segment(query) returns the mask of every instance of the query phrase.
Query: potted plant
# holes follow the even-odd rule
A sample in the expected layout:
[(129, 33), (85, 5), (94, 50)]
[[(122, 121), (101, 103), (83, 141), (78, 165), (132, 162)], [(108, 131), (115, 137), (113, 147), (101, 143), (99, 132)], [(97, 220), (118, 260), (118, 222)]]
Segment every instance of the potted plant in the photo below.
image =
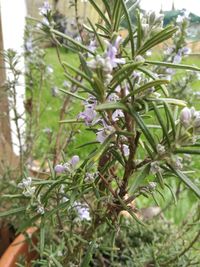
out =
[[(163, 16), (154, 12), (143, 15), (136, 7), (137, 1), (101, 1), (101, 6), (92, 0), (88, 3), (93, 6), (100, 18), (96, 26), (88, 19), (88, 25), (81, 26), (77, 21), (81, 38), (80, 42), (56, 30), (50, 5), (46, 1), (40, 11), (44, 18), (37, 28), (54, 42), (65, 77), (71, 84), (68, 90), (61, 88), (62, 93), (75, 101), (75, 105), (82, 106), (75, 118), (67, 118), (67, 113), (63, 112), (59, 123), (68, 125), (84, 136), (89, 132), (89, 140), (81, 145), (79, 150), (73, 150), (70, 155), (60, 151), (55, 158), (48, 158), (50, 176), (46, 179), (35, 178), (26, 173), (18, 184), (18, 195), (25, 198), (22, 208), (11, 210), (10, 214), (24, 215), (24, 221), (19, 228), (22, 232), (28, 226), (38, 225), (39, 229), (39, 257), (32, 266), (108, 266), (179, 266), (194, 263), (192, 255), (198, 258), (194, 251), (188, 255), (190, 250), (198, 239), (200, 234), (196, 227), (199, 218), (194, 208), (186, 219), (187, 223), (183, 227), (193, 224), (191, 231), (193, 237), (188, 240), (187, 230), (181, 234), (172, 223), (158, 217), (152, 222), (141, 220), (139, 206), (133, 205), (133, 201), (154, 201), (158, 206), (164, 198), (164, 203), (169, 200), (169, 191), (175, 203), (181, 191), (185, 194), (185, 189), (193, 191), (196, 197), (200, 197), (200, 190), (193, 180), (187, 174), (187, 167), (182, 159), (183, 154), (199, 155), (200, 111), (187, 107), (186, 101), (169, 97), (168, 86), (169, 80), (166, 76), (159, 77), (160, 66), (165, 69), (176, 69), (199, 72), (199, 67), (148, 59), (147, 52), (170, 38), (177, 32), (177, 28), (171, 25), (163, 28)], [(69, 61), (62, 61), (59, 48), (61, 37), (67, 41), (65, 46), (74, 52), (80, 63), (78, 67)], [(120, 35), (122, 22), (126, 22), (128, 36), (124, 40)], [(129, 11), (136, 11), (136, 24), (132, 23)], [(121, 216), (125, 210), (130, 214), (131, 219)], [(77, 1), (73, 2), (77, 12)]]
[(36, 237), (34, 237), (34, 233), (38, 230), (37, 229), (36, 227), (30, 227), (26, 232), (25, 234), (21, 234), (16, 237), (15, 239), (9, 246), (6, 250), (3, 255), (0, 259), (0, 266), (3, 267), (15, 267), (17, 262), (19, 261), (20, 257), (24, 257), (27, 264), (31, 262), (31, 260), (35, 259), (37, 255), (37, 253), (33, 250), (31, 251), (30, 249), (31, 247), (28, 241), (28, 239), (32, 239), (31, 240), (35, 245), (37, 241)]

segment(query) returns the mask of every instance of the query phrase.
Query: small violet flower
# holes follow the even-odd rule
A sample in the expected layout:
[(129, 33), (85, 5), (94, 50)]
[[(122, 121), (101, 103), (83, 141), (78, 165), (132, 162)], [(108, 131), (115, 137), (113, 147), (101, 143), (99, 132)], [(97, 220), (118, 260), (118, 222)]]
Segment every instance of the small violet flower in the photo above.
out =
[(114, 127), (110, 126), (105, 126), (104, 128), (100, 129), (97, 133), (97, 141), (101, 143), (103, 143), (107, 138), (110, 134), (114, 132)]
[(21, 180), (23, 181), (19, 183), (18, 186), (19, 188), (24, 189), (23, 191), (23, 195), (27, 197), (32, 197), (35, 192), (36, 188), (35, 186), (31, 186), (32, 184), (32, 178), (30, 177), (28, 177)]
[(46, 16), (51, 10), (51, 6), (48, 1), (44, 1), (43, 6), (39, 8), (39, 14), (43, 16)]
[(80, 159), (78, 155), (74, 155), (71, 160), (70, 163), (71, 164), (73, 168), (75, 168), (79, 162)]
[(176, 64), (180, 64), (182, 60), (182, 57), (180, 52), (179, 52), (174, 56), (173, 63)]
[(110, 43), (106, 41), (107, 47), (107, 51), (105, 55), (107, 60), (107, 62), (109, 62), (111, 64), (112, 68), (118, 67), (117, 66), (117, 64), (125, 64), (125, 59), (123, 58), (117, 58), (117, 54), (118, 52), (119, 46), (122, 40), (122, 37), (120, 36), (118, 36), (115, 41), (114, 44)]
[(130, 152), (128, 145), (123, 144), (122, 148), (123, 150), (124, 155), (125, 157), (129, 156)]
[(59, 164), (54, 167), (54, 171), (59, 174), (64, 173), (66, 170), (65, 166), (61, 164)]
[(78, 155), (74, 155), (69, 162), (67, 162), (63, 164), (59, 164), (54, 167), (54, 171), (58, 174), (60, 174), (73, 171), (77, 165), (79, 161), (79, 157)]
[(30, 177), (28, 177), (21, 180), (23, 181), (19, 183), (18, 186), (18, 187), (23, 189), (27, 187), (31, 186), (32, 182), (32, 178)]
[(116, 109), (112, 115), (112, 119), (114, 122), (119, 120), (119, 118), (123, 118), (124, 116), (124, 112), (123, 114), (122, 110), (118, 109), (117, 110)]
[[(101, 69), (107, 74), (111, 74), (113, 70), (113, 68), (117, 67), (118, 64), (125, 64), (126, 62), (124, 58), (118, 58), (117, 55), (119, 46), (122, 39), (121, 35), (120, 37), (119, 35), (114, 42), (114, 44), (107, 41), (105, 41), (107, 45), (107, 49), (103, 56), (98, 55), (91, 60), (92, 61), (87, 62), (87, 65), (92, 69)], [(107, 78), (108, 80), (108, 77)], [(110, 78), (111, 80), (111, 77)]]
[(88, 105), (84, 108), (86, 109), (78, 115), (79, 120), (80, 119), (83, 119), (85, 122), (86, 126), (88, 126), (92, 125), (93, 122), (96, 117), (97, 113), (94, 109), (94, 105)]
[(90, 221), (91, 219), (89, 209), (87, 206), (84, 206), (80, 203), (78, 203), (78, 205), (76, 207), (77, 212), (79, 217), (81, 220), (85, 220)]
[(190, 126), (192, 117), (191, 109), (187, 108), (189, 107), (184, 107), (180, 114), (180, 121), (182, 125), (186, 128), (188, 128)]

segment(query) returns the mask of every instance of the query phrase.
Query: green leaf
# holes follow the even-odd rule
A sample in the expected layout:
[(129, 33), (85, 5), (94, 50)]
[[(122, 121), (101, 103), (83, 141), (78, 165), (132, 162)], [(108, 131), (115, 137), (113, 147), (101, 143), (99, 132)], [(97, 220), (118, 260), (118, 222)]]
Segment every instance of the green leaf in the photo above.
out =
[(89, 93), (95, 96), (96, 98), (96, 96), (95, 92), (88, 88), (80, 82), (75, 79), (71, 76), (68, 74), (66, 73), (64, 74), (68, 80), (74, 84), (79, 88), (82, 88), (84, 91)]
[(55, 267), (63, 267), (63, 265), (59, 262), (58, 261), (53, 254), (51, 254), (51, 258), (53, 262), (55, 265)]
[(97, 98), (100, 102), (103, 102), (104, 100), (104, 96), (106, 89), (102, 81), (100, 80), (96, 74), (94, 76), (93, 74), (94, 85), (93, 90), (95, 91)]
[(113, 149), (112, 148), (111, 152), (116, 160), (124, 167), (125, 167), (125, 164), (121, 156), (118, 152), (117, 150)]
[(172, 37), (173, 35), (177, 30), (178, 29), (173, 27), (175, 26), (169, 26), (167, 27), (153, 36), (145, 42), (141, 48), (137, 51), (137, 55), (143, 55), (145, 52), (166, 40)]
[(103, 52), (104, 50), (104, 46), (100, 36), (96, 30), (93, 24), (92, 23), (89, 19), (88, 17), (87, 19), (92, 29), (95, 36), (96, 36), (96, 40), (98, 41), (99, 45), (102, 50)]
[(130, 108), (131, 114), (134, 118), (136, 121), (142, 132), (145, 136), (152, 148), (153, 148), (154, 152), (158, 153), (157, 152), (155, 141), (151, 133), (144, 122), (139, 114), (132, 109), (132, 111)]
[(79, 57), (81, 65), (85, 74), (91, 79), (93, 75), (92, 71), (90, 69), (87, 65), (87, 63), (85, 59), (82, 54), (79, 53)]
[(169, 134), (166, 128), (165, 123), (162, 118), (162, 117), (159, 112), (159, 111), (154, 102), (152, 102), (152, 105), (157, 118), (159, 123), (160, 123), (160, 124), (162, 128), (163, 133), (163, 137), (165, 138), (167, 142), (169, 147), (171, 146), (171, 143), (169, 138)]
[[(132, 10), (137, 7), (138, 4), (139, 6), (140, 0), (135, 0), (134, 4), (133, 2), (132, 4), (128, 9), (128, 13), (131, 14), (131, 12), (135, 12)], [(126, 16), (124, 15), (122, 15), (121, 20), (121, 24), (126, 18)]]
[(83, 120), (71, 119), (67, 119), (69, 120), (65, 120), (59, 121), (59, 123), (63, 123), (76, 124), (84, 123), (84, 121)]
[(110, 102), (108, 103), (104, 103), (97, 106), (96, 107), (95, 109), (98, 111), (110, 110), (119, 109), (126, 111), (128, 111), (127, 107), (122, 103), (118, 102)]
[(128, 191), (132, 194), (133, 193), (137, 190), (138, 186), (141, 185), (144, 180), (148, 175), (150, 170), (150, 164), (148, 164), (142, 169), (144, 170), (140, 171), (139, 175), (134, 179), (133, 183)]
[(109, 17), (110, 19), (112, 15), (111, 12), (111, 7), (109, 3), (110, 2), (106, 0), (102, 0), (102, 2), (103, 2), (106, 9), (107, 13)]
[[(157, 78), (155, 74), (151, 71), (145, 68), (139, 67), (138, 66), (138, 70), (142, 72), (146, 75), (153, 79), (153, 80), (157, 80)], [(167, 88), (163, 85), (160, 85), (161, 90), (162, 90), (166, 97), (170, 96), (169, 95)]]
[(79, 69), (75, 67), (71, 64), (66, 63), (68, 62), (63, 61), (62, 64), (63, 64), (76, 73), (76, 75), (79, 75), (86, 80), (92, 85), (93, 84), (91, 80), (91, 77), (87, 75)]
[(51, 175), (52, 179), (55, 180), (55, 174), (53, 166), (50, 160), (48, 158), (48, 163)]
[(120, 1), (116, 1), (116, 3), (114, 5), (112, 19), (112, 24), (114, 24), (113, 31), (118, 32), (121, 19), (122, 7)]
[(83, 267), (89, 267), (90, 262), (91, 262), (95, 247), (96, 242), (95, 241), (91, 241), (88, 248), (86, 253), (80, 266)]
[(18, 214), (22, 212), (25, 212), (26, 211), (26, 207), (21, 207), (17, 208), (5, 211), (0, 212), (0, 218), (5, 217), (11, 215)]
[(168, 116), (171, 126), (174, 139), (175, 139), (176, 135), (176, 128), (175, 121), (173, 117), (172, 111), (169, 105), (165, 102), (163, 102), (165, 110), (166, 116)]
[(170, 81), (166, 80), (162, 79), (164, 80), (155, 80), (147, 83), (136, 89), (135, 88), (135, 93), (140, 93), (152, 87), (156, 87), (164, 84), (168, 84), (169, 82)]
[(158, 172), (156, 175), (156, 176), (158, 180), (158, 184), (159, 183), (162, 189), (164, 189), (164, 180), (161, 172)]
[(200, 199), (200, 189), (193, 183), (191, 179), (187, 177), (184, 173), (180, 171), (175, 169), (173, 166), (169, 165), (169, 166), (176, 175), (177, 176), (183, 181), (181, 182), (183, 182), (197, 195)]
[(137, 25), (137, 48), (138, 50), (141, 46), (142, 42), (142, 29), (141, 22), (140, 13), (138, 9), (136, 11)]
[(90, 3), (94, 8), (97, 12), (98, 14), (102, 19), (105, 23), (106, 26), (111, 29), (112, 27), (109, 20), (107, 19), (106, 14), (105, 15), (102, 9), (102, 5), (100, 8), (96, 3), (97, 2), (93, 0), (89, 0)]
[(84, 50), (90, 53), (90, 54), (95, 55), (95, 53), (85, 46), (79, 42), (78, 42), (74, 39), (63, 33), (52, 28), (49, 30), (54, 34), (63, 38), (69, 41), (79, 48), (79, 49)]
[(174, 153), (179, 154), (187, 154), (200, 155), (200, 150), (189, 149), (185, 149), (179, 148), (181, 149), (176, 149), (174, 152)]
[(126, 4), (124, 0), (118, 0), (120, 1), (122, 6), (124, 10), (124, 14), (128, 24), (129, 38), (130, 38), (131, 46), (132, 58), (134, 58), (135, 54), (135, 49), (133, 36), (133, 32), (131, 20), (128, 9), (127, 8)]
[(87, 146), (99, 144), (99, 142), (97, 141), (93, 141), (85, 143), (84, 144), (77, 147), (77, 149), (82, 148)]
[(158, 102), (166, 103), (178, 106), (183, 106), (183, 107), (187, 106), (187, 105), (186, 101), (181, 100), (177, 99), (167, 98), (157, 98), (150, 97), (146, 98), (147, 100), (153, 102), (151, 101)]
[(40, 226), (40, 256), (42, 256), (44, 251), (45, 243), (45, 224), (42, 222)]
[[(95, 24), (97, 28), (104, 32), (104, 34), (103, 34), (100, 32), (98, 32), (99, 36), (104, 37), (104, 38), (109, 39), (110, 37), (110, 31), (106, 28), (100, 24), (97, 23)], [(92, 30), (91, 31), (92, 33)]]
[(165, 186), (168, 187), (168, 188), (170, 191), (174, 201), (174, 204), (177, 205), (177, 200), (176, 195), (173, 190), (169, 184), (165, 183)]
[(69, 91), (67, 91), (61, 88), (59, 88), (59, 92), (60, 91), (68, 95), (73, 96), (73, 97), (78, 99), (81, 100), (85, 101), (86, 99), (80, 96)]
[(128, 63), (124, 65), (114, 73), (112, 80), (110, 84), (112, 87), (111, 92), (110, 90), (110, 94), (113, 90), (114, 92), (115, 87), (119, 85), (124, 79), (129, 78), (130, 75), (133, 71), (134, 70), (140, 65), (144, 64), (140, 62), (136, 62), (132, 61), (134, 62)]
[(200, 68), (194, 66), (188, 65), (179, 64), (169, 63), (157, 61), (150, 61), (146, 60), (145, 63), (152, 65), (162, 66), (170, 68), (180, 69), (189, 70), (196, 71), (200, 71)]

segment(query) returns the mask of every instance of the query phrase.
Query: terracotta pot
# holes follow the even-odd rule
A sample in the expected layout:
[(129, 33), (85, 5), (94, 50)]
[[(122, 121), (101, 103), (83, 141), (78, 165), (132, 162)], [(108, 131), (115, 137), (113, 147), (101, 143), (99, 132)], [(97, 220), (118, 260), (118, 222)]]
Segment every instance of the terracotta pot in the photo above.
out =
[[(25, 258), (27, 262), (27, 266), (31, 266), (29, 265), (28, 265), (31, 261), (37, 257), (37, 255), (36, 251), (30, 251), (30, 242), (27, 240), (26, 235), (22, 234), (16, 237), (16, 238), (10, 245), (4, 253), (0, 259), (0, 267), (16, 267), (16, 264), (17, 262), (22, 256), (25, 257)], [(34, 234), (38, 229), (35, 227), (30, 227), (26, 232), (34, 244), (38, 243), (37, 242), (37, 240)]]

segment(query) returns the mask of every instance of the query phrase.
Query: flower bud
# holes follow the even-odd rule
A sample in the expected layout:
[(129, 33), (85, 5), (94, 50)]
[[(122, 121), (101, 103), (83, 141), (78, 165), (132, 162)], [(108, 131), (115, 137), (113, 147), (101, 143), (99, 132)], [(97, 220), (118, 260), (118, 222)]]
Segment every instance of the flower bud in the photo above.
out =
[(57, 165), (56, 165), (54, 169), (56, 173), (63, 173), (65, 171), (65, 167), (63, 165), (59, 164)]
[(166, 151), (164, 146), (160, 144), (158, 144), (157, 147), (157, 151), (159, 155), (161, 155), (165, 154)]
[(74, 155), (71, 160), (71, 164), (74, 168), (78, 163), (79, 161), (79, 156), (78, 155)]
[(184, 107), (180, 114), (180, 121), (181, 123), (185, 128), (189, 127), (189, 126), (191, 122), (192, 117), (191, 110), (189, 108), (185, 107), (185, 109)]

